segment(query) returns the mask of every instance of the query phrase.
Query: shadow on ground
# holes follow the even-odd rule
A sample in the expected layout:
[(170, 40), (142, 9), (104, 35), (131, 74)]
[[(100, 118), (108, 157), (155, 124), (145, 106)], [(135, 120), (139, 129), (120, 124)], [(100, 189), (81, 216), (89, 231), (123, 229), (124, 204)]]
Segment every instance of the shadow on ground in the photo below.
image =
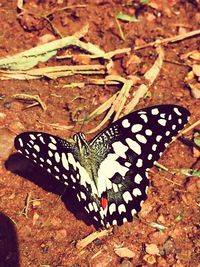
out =
[(82, 207), (80, 210), (80, 202), (78, 202), (76, 195), (74, 191), (69, 189), (62, 183), (57, 180), (52, 176), (48, 174), (45, 170), (36, 165), (19, 153), (15, 153), (9, 157), (5, 164), (6, 169), (16, 174), (25, 178), (39, 186), (46, 191), (51, 192), (60, 196), (65, 205), (67, 209), (73, 213), (78, 220), (82, 220), (88, 225), (93, 224), (97, 229), (100, 225), (95, 225), (95, 222), (88, 215)]
[(15, 226), (13, 222), (4, 214), (0, 212), (0, 267), (20, 267), (19, 258), (18, 244)]

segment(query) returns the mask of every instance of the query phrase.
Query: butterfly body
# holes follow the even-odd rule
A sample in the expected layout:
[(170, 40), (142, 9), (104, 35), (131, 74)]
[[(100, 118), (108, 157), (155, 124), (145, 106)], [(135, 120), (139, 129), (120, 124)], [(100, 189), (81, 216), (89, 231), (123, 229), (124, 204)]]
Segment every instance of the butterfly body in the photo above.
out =
[(56, 178), (75, 191), (78, 199), (87, 212), (92, 216), (94, 220), (104, 227), (108, 227), (115, 224), (120, 225), (127, 221), (131, 221), (134, 215), (140, 211), (142, 204), (147, 197), (147, 191), (149, 183), (147, 172), (159, 158), (167, 145), (172, 139), (184, 126), (187, 122), (189, 117), (189, 113), (185, 108), (174, 105), (161, 105), (143, 109), (129, 114), (115, 122), (106, 128), (91, 141), (87, 142), (84, 135), (81, 132), (74, 135), (74, 144), (58, 137), (44, 133), (32, 132), (26, 132), (17, 136), (15, 140), (15, 146), (17, 150), (46, 170)]

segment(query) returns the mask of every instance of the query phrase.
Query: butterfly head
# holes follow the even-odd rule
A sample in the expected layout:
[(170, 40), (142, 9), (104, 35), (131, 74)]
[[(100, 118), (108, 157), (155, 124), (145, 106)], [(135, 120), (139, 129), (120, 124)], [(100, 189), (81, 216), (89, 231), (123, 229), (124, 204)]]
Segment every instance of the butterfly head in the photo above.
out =
[(89, 156), (90, 154), (90, 148), (85, 138), (85, 135), (81, 132), (76, 134), (75, 134), (73, 138), (79, 150), (81, 155), (85, 157)]

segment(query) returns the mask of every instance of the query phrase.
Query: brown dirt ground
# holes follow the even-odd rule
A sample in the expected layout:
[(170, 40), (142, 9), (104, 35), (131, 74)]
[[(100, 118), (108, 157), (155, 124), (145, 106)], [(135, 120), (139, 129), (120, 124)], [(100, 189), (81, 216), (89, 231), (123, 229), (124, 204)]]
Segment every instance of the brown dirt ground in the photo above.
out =
[[(183, 175), (175, 175), (153, 168), (150, 173), (151, 185), (148, 196), (138, 219), (119, 227), (115, 227), (112, 234), (102, 239), (91, 243), (83, 251), (78, 251), (75, 245), (76, 241), (85, 237), (96, 230), (86, 216), (73, 201), (70, 191), (63, 194), (65, 188), (46, 173), (15, 153), (14, 147), (13, 154), (7, 161), (1, 160), (0, 172), (0, 266), (20, 267), (65, 266), (106, 266), (172, 266), (176, 267), (189, 266), (199, 266), (200, 259), (198, 234), (199, 216), (197, 209), (199, 181), (196, 177), (187, 177)], [(79, 30), (85, 22), (89, 23), (89, 31), (84, 40), (92, 42), (106, 51), (127, 47), (134, 49), (134, 45), (152, 41), (160, 37), (164, 38), (176, 35), (182, 31), (190, 31), (198, 29), (200, 25), (200, 15), (197, 1), (164, 1), (155, 8), (148, 6), (138, 9), (139, 22), (135, 23), (120, 22), (126, 38), (125, 42), (121, 39), (115, 20), (115, 16), (120, 10), (132, 16), (139, 5), (135, 1), (94, 0), (82, 1), (65, 1), (61, 4), (55, 0), (30, 0), (25, 3), (25, 8), (37, 15), (43, 12), (50, 12), (54, 9), (69, 5), (86, 4), (86, 8), (74, 8), (54, 13), (50, 18), (55, 27), (65, 36), (72, 34)], [(85, 77), (79, 76), (54, 80), (44, 79), (28, 81), (11, 80), (1, 81), (0, 90), (1, 97), (0, 104), (0, 112), (7, 116), (0, 119), (1, 127), (12, 131), (15, 135), (23, 131), (31, 130), (48, 132), (63, 137), (72, 137), (74, 133), (81, 130), (85, 132), (99, 124), (102, 117), (83, 125), (71, 121), (71, 114), (78, 108), (82, 108), (80, 116), (91, 112), (118, 90), (117, 86), (110, 87), (104, 86), (89, 86), (82, 88), (62, 88), (65, 84), (74, 81), (82, 81)], [(164, 46), (165, 60), (161, 72), (156, 81), (150, 89), (152, 97), (141, 100), (137, 108), (164, 103), (175, 103), (184, 106), (191, 111), (191, 124), (200, 119), (200, 105), (198, 100), (192, 97), (189, 90), (184, 83), (184, 79), (189, 69), (185, 64), (174, 64), (180, 62), (180, 55), (199, 48), (200, 40), (199, 35), (195, 37)], [(24, 15), (19, 21), (18, 16), (19, 12), (16, 7), (16, 0), (1, 0), (0, 7), (0, 57), (5, 57), (38, 45), (41, 37), (46, 33), (54, 34), (47, 21), (31, 16)], [(178, 168), (198, 168), (199, 164), (193, 154), (189, 144), (178, 140), (169, 146), (159, 162), (171, 169)], [(12, 95), (17, 93), (38, 94), (46, 104), (48, 109), (45, 113), (40, 107), (24, 109), (27, 104), (10, 99)], [(141, 59), (140, 70), (130, 70), (128, 74), (135, 74), (141, 76), (152, 64), (156, 57), (154, 48), (149, 47), (136, 52), (132, 51)], [(127, 247), (134, 252), (134, 257), (128, 260), (121, 258), (115, 254), (113, 249), (120, 246)], [(25, 205), (26, 196), (31, 193), (31, 199), (42, 199), (34, 205), (30, 204), (27, 218), (19, 214)], [(127, 56), (123, 55), (115, 59), (116, 69), (123, 76), (127, 75), (123, 66)], [(70, 131), (55, 130), (47, 123), (59, 123), (63, 125), (74, 125)], [(148, 255), (144, 246), (149, 244), (156, 244), (159, 249), (159, 255)], [(41, 63), (40, 66), (60, 64), (70, 64), (71, 60), (58, 61), (52, 59), (47, 63)], [(150, 222), (156, 222), (166, 226), (165, 231), (159, 231), (149, 226)], [(192, 131), (184, 137), (192, 140)], [(84, 99), (78, 98), (72, 102), (76, 96), (83, 96)], [(93, 136), (87, 135), (88, 140)]]

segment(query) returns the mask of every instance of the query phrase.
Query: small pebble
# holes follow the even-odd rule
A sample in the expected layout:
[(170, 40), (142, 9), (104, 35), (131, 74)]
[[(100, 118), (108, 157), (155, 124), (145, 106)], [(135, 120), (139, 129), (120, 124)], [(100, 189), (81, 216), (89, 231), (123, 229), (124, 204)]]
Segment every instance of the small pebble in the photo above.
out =
[(163, 250), (167, 255), (174, 252), (175, 251), (174, 242), (172, 240), (168, 239), (163, 246)]
[(56, 231), (55, 232), (55, 239), (57, 240), (61, 240), (65, 239), (67, 235), (67, 231), (65, 229), (61, 229)]
[(120, 267), (133, 267), (133, 264), (128, 260), (124, 259), (121, 263)]
[(3, 104), (4, 108), (9, 109), (11, 108), (11, 102), (6, 102)]
[(103, 245), (103, 241), (98, 238), (96, 239), (95, 239), (93, 243), (97, 246)]

